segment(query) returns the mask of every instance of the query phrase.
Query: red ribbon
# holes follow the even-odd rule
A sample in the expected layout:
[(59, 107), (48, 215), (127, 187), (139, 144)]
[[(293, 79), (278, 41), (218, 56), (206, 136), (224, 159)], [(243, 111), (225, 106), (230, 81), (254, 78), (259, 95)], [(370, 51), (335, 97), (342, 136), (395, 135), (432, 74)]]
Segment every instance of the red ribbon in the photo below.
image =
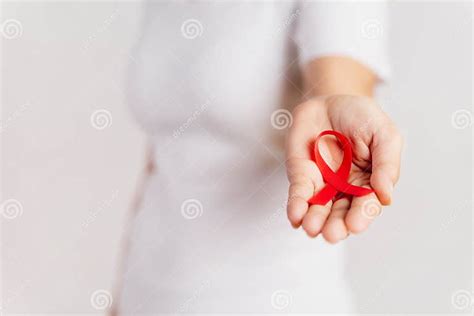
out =
[[(336, 196), (337, 193), (340, 192), (355, 196), (363, 196), (372, 193), (374, 190), (352, 185), (347, 182), (352, 164), (352, 150), (350, 141), (342, 134), (335, 131), (327, 130), (318, 135), (315, 141), (314, 149), (315, 157), (315, 161), (321, 173), (326, 184), (324, 188), (313, 196), (308, 202), (311, 205), (325, 205)], [(320, 154), (318, 144), (321, 137), (326, 135), (332, 135), (336, 137), (342, 146), (344, 153), (343, 160), (337, 172), (334, 172), (326, 163)]]

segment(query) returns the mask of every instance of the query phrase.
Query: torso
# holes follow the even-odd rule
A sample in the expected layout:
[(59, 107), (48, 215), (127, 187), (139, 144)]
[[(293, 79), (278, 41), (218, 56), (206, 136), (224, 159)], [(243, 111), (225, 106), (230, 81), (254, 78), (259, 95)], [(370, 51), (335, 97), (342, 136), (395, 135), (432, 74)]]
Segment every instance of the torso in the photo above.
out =
[[(311, 240), (301, 231), (294, 231), (286, 219), (287, 184), (282, 146), (285, 130), (272, 124), (271, 117), (276, 110), (290, 108), (298, 103), (302, 96), (299, 90), (296, 55), (290, 38), (292, 29), (291, 17), (296, 5), (291, 2), (266, 3), (262, 2), (177, 2), (167, 3), (155, 2), (154, 6), (147, 9), (147, 24), (132, 65), (129, 95), (134, 113), (148, 132), (154, 147), (155, 172), (150, 176), (140, 209), (133, 223), (119, 306), (121, 314), (188, 312), (276, 312), (281, 310), (296, 312), (351, 311), (351, 300), (343, 279), (343, 255), (341, 246), (329, 246), (319, 239)], [(202, 35), (193, 39), (183, 37), (180, 26), (188, 19), (198, 19), (202, 26)]]

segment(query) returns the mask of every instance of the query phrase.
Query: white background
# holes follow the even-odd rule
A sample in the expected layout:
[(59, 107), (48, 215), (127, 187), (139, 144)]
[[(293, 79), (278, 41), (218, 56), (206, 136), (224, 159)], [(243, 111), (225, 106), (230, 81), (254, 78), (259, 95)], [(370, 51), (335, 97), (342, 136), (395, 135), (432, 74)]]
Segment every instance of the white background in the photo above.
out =
[[(144, 161), (145, 139), (130, 117), (125, 102), (123, 85), (126, 64), (134, 61), (128, 53), (139, 31), (140, 4), (131, 2), (10, 2), (4, 3), (0, 23), (13, 18), (21, 22), (22, 34), (15, 39), (2, 39), (1, 154), (2, 193), (0, 202), (16, 198), (22, 205), (23, 213), (12, 220), (0, 215), (2, 244), (2, 307), (8, 313), (100, 313), (90, 302), (92, 293), (99, 289), (111, 291), (119, 257), (120, 237)], [(472, 292), (472, 65), (472, 2), (408, 2), (391, 3), (390, 10), (392, 22), (390, 47), (393, 71), (390, 89), (381, 90), (380, 101), (398, 124), (406, 140), (402, 177), (395, 194), (395, 204), (386, 210), (367, 234), (350, 237), (346, 243), (348, 250), (347, 275), (355, 292), (360, 312), (382, 313), (468, 312), (457, 308), (451, 298), (460, 290)], [(99, 131), (91, 123), (91, 114), (103, 108), (111, 113), (111, 125)], [(471, 126), (462, 128), (452, 120), (455, 112), (465, 109)]]

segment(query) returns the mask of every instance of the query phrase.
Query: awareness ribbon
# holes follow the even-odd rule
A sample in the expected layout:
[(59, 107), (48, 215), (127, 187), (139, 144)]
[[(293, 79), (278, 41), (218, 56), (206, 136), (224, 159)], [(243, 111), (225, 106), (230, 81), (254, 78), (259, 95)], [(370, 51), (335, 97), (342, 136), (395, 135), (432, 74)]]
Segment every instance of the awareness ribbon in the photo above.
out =
[[(352, 185), (347, 182), (352, 164), (352, 150), (350, 142), (344, 135), (338, 132), (330, 130), (326, 130), (319, 134), (315, 141), (314, 148), (315, 158), (315, 162), (319, 169), (326, 183), (325, 187), (308, 200), (309, 205), (325, 205), (336, 196), (337, 193), (340, 192), (355, 196), (363, 196), (372, 193), (374, 190)], [(321, 137), (326, 135), (332, 135), (336, 137), (341, 145), (344, 153), (343, 160), (338, 170), (335, 172), (328, 166), (320, 154), (318, 144)]]

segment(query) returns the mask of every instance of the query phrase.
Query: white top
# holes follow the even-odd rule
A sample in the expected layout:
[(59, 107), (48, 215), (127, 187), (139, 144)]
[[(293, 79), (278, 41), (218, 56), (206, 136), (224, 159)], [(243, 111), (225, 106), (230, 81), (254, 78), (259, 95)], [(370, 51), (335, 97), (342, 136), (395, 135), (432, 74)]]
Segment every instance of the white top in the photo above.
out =
[(285, 110), (290, 110), (304, 98), (301, 91), (300, 67), (314, 58), (330, 55), (349, 56), (370, 67), (383, 79), (389, 72), (384, 43), (387, 31), (384, 7), (381, 3), (280, 1), (276, 2), (223, 1), (219, 2), (189, 1), (162, 2), (147, 3), (142, 35), (134, 53), (129, 76), (129, 100), (133, 113), (154, 144), (157, 170), (148, 181), (143, 201), (133, 224), (118, 308), (124, 314), (190, 312), (353, 312), (350, 294), (343, 279), (343, 245), (331, 246), (320, 239), (310, 239), (301, 231), (294, 231), (286, 219), (287, 182), (285, 176), (283, 140), (290, 118)]

